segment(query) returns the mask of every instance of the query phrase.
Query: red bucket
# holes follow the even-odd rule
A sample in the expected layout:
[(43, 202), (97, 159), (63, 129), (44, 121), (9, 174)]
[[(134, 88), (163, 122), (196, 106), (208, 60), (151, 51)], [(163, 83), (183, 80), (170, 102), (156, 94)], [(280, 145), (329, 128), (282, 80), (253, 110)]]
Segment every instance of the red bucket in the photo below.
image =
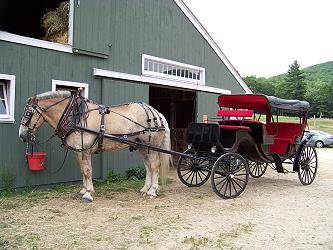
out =
[(47, 154), (44, 152), (35, 152), (32, 154), (30, 153), (26, 155), (28, 162), (29, 170), (32, 171), (39, 171), (44, 170), (44, 166), (45, 158)]

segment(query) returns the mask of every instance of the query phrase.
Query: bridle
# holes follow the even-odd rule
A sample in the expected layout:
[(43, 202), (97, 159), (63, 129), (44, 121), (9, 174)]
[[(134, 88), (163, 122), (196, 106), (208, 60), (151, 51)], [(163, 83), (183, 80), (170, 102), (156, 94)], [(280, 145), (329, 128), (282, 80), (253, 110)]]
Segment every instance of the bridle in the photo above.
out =
[[(25, 126), (28, 130), (28, 142), (35, 142), (36, 138), (33, 132), (35, 129), (37, 125), (39, 120), (42, 118), (44, 122), (46, 121), (45, 117), (43, 115), (47, 110), (66, 100), (70, 98), (71, 96), (64, 98), (57, 102), (51, 105), (46, 108), (42, 108), (42, 107), (38, 105), (38, 101), (34, 99), (29, 99), (24, 109), (24, 113), (23, 116), (25, 119), (25, 121), (21, 120), (21, 125)], [(31, 122), (33, 117), (35, 113), (38, 113), (38, 117), (33, 125), (31, 127)]]

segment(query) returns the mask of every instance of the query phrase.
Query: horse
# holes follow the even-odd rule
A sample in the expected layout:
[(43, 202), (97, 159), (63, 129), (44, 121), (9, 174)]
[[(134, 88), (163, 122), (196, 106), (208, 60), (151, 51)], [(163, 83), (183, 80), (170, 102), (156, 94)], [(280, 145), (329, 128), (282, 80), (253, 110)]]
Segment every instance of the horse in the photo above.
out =
[(144, 186), (140, 191), (143, 195), (147, 195), (152, 198), (157, 196), (159, 188), (159, 173), (166, 172), (172, 162), (171, 155), (150, 150), (145, 147), (132, 145), (107, 138), (106, 135), (113, 135), (120, 138), (124, 138), (130, 141), (146, 144), (170, 151), (171, 147), (170, 138), (170, 130), (167, 121), (163, 115), (151, 106), (145, 103), (129, 103), (108, 107), (103, 105), (99, 105), (92, 101), (84, 98), (79, 92), (74, 94), (69, 91), (51, 91), (28, 98), (24, 111), (19, 130), (19, 137), (24, 142), (35, 142), (35, 135), (38, 129), (45, 123), (49, 124), (54, 130), (53, 136), (57, 135), (61, 138), (63, 145), (74, 152), (81, 171), (82, 176), (83, 186), (79, 193), (84, 201), (92, 203), (94, 190), (92, 179), (92, 172), (91, 155), (95, 153), (106, 151), (114, 151), (130, 147), (138, 152), (144, 163), (146, 174)]

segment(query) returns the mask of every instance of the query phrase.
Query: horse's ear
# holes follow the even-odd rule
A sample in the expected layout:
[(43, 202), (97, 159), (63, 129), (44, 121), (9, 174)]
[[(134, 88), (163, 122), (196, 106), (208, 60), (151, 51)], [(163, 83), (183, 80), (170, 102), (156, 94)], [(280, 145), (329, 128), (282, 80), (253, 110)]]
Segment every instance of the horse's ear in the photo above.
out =
[(35, 96), (31, 97), (29, 97), (27, 101), (27, 103), (36, 103), (37, 101), (37, 97)]

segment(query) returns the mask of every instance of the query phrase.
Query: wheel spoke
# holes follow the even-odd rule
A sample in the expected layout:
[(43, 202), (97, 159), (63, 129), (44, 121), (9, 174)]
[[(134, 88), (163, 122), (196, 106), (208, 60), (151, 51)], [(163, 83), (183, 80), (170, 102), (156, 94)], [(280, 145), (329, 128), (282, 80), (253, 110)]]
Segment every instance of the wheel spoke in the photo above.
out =
[[(193, 174), (194, 176), (194, 172), (191, 171), (191, 172), (187, 178), (186, 179), (186, 183)], [(192, 177), (192, 179), (193, 179), (193, 178)]]
[(237, 171), (234, 171), (231, 173), (235, 174), (239, 172), (244, 169), (245, 169), (245, 167), (243, 164), (242, 167), (237, 169)]
[[(223, 178), (220, 182), (216, 183), (216, 186), (220, 185), (221, 183), (227, 180), (225, 176), (224, 179)], [(215, 178), (214, 178), (215, 180), (217, 179)]]
[(237, 181), (233, 179), (233, 181), (241, 190), (242, 188), (242, 186), (238, 184), (238, 182)]
[[(188, 171), (184, 174), (182, 174), (182, 177), (186, 175), (191, 172), (193, 172), (193, 170), (191, 169), (187, 169)], [(183, 171), (182, 169), (181, 171)], [(185, 171), (185, 170), (184, 169), (184, 171)]]
[(239, 181), (241, 181), (245, 183), (246, 181), (247, 180), (243, 180), (236, 177), (233, 178)]
[[(226, 180), (226, 186), (225, 184), (224, 194), (223, 194), (225, 197), (227, 189), (228, 185), (228, 180)], [(222, 189), (222, 188), (221, 187), (221, 189)]]

